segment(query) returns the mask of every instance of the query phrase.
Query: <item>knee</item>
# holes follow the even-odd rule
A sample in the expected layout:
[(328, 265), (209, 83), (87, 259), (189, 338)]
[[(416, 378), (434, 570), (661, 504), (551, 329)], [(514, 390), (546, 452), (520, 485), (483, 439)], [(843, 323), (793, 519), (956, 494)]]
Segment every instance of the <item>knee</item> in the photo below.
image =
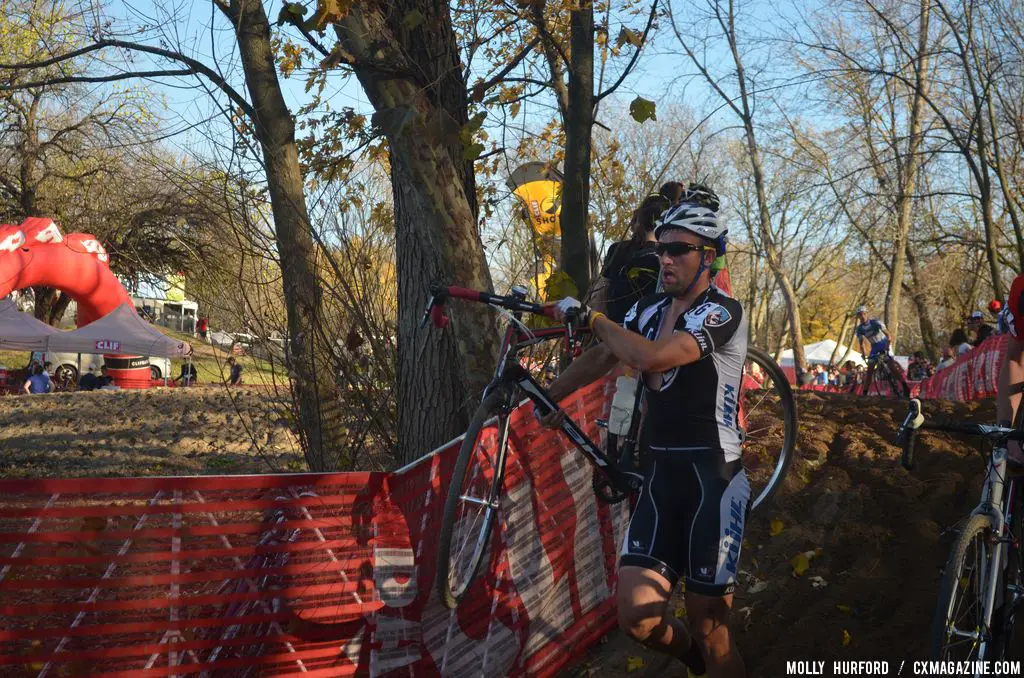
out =
[(701, 644), (705, 655), (711, 662), (716, 664), (726, 659), (732, 653), (732, 641), (727, 627), (724, 624), (716, 626), (712, 629), (704, 633), (700, 634)]
[(659, 617), (653, 617), (641, 608), (635, 607), (620, 607), (618, 613), (618, 622), (620, 630), (638, 642), (644, 642), (650, 638), (661, 621)]

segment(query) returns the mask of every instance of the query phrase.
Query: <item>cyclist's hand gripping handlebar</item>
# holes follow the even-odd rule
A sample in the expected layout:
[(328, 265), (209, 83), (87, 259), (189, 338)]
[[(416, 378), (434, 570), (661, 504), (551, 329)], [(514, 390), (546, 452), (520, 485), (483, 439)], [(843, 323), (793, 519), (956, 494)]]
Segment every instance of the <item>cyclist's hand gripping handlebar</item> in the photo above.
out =
[(901, 465), (908, 470), (913, 469), (915, 465), (914, 447), (918, 430), (924, 422), (925, 417), (922, 413), (920, 400), (915, 398), (910, 401), (907, 416), (898, 430), (897, 441), (902, 447)]

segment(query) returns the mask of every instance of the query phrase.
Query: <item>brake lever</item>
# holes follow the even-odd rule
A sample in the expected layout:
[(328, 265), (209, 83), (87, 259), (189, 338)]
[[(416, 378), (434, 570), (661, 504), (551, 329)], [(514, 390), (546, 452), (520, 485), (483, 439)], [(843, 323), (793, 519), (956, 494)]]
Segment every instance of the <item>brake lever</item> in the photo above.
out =
[(428, 320), (432, 320), (435, 327), (442, 329), (448, 325), (449, 319), (444, 310), (444, 304), (447, 298), (447, 288), (433, 283), (430, 287), (431, 296), (428, 301), (420, 327), (422, 328), (426, 326)]

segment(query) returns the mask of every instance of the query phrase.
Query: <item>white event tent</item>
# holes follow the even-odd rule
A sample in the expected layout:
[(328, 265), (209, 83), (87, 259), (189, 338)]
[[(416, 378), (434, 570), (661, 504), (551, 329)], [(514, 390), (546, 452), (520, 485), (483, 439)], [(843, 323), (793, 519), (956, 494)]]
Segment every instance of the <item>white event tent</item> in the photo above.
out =
[(121, 354), (164, 357), (187, 357), (193, 352), (190, 344), (167, 336), (157, 330), (139, 316), (133, 307), (127, 304), (122, 304), (106, 315), (76, 330), (52, 334), (46, 337), (46, 350), (57, 352)]
[(29, 314), (19, 311), (13, 301), (6, 299), (0, 301), (0, 348), (10, 350), (39, 351), (45, 350), (46, 341), (50, 336), (61, 333), (60, 331), (38, 320)]
[[(805, 357), (808, 364), (817, 364), (828, 365), (834, 353), (836, 362), (840, 363), (847, 350), (847, 346), (839, 345), (837, 350), (837, 341), (826, 339), (821, 341), (804, 345)], [(787, 349), (780, 354), (779, 363), (781, 367), (793, 367), (793, 349)], [(866, 361), (860, 352), (851, 349), (846, 359), (857, 365), (866, 366)]]

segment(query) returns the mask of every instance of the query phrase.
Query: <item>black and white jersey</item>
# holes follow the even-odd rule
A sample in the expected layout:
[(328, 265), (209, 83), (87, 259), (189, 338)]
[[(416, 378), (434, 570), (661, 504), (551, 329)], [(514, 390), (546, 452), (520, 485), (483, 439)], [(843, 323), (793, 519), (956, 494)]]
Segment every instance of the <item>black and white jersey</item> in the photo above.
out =
[[(646, 423), (650, 449), (655, 452), (681, 452), (712, 449), (722, 450), (726, 462), (740, 458), (739, 400), (742, 368), (746, 358), (748, 321), (739, 302), (712, 285), (677, 319), (673, 331), (691, 333), (700, 348), (701, 357), (695, 362), (659, 373), (645, 374)], [(653, 341), (659, 337), (664, 316), (671, 306), (672, 298), (666, 294), (654, 294), (640, 299), (626, 315), (622, 326)]]

